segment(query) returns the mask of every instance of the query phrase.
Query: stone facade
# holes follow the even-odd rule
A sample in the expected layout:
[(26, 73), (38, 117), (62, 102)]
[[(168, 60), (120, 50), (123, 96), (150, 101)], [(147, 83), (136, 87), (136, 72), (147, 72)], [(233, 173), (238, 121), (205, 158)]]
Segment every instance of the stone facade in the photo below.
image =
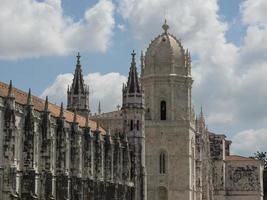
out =
[[(239, 156), (231, 155), (230, 149), (231, 141), (227, 140), (225, 135), (212, 133), (207, 128), (202, 110), (200, 114), (196, 116), (192, 104), (192, 86), (193, 80), (191, 74), (191, 57), (189, 51), (184, 49), (180, 41), (176, 37), (169, 33), (169, 27), (166, 22), (163, 26), (163, 32), (150, 42), (145, 54), (141, 53), (141, 65), (140, 88), (143, 90), (145, 98), (144, 102), (145, 106), (145, 154), (147, 185), (147, 200), (241, 200), (245, 199), (256, 200), (263, 198), (262, 187), (262, 173), (263, 167), (261, 162), (253, 159)], [(120, 130), (125, 119), (125, 116), (121, 114), (123, 110), (92, 116), (91, 118), (98, 121), (102, 126), (106, 128), (110, 127), (114, 130)]]
[[(128, 122), (123, 123), (123, 131), (104, 130), (99, 124), (89, 119), (88, 92), (88, 87), (84, 85), (81, 70), (80, 58), (78, 54), (76, 68), (72, 85), (68, 92), (68, 110), (64, 110), (62, 103), (60, 107), (49, 102), (47, 97), (45, 101), (31, 95), (30, 89), (28, 94), (13, 87), (11, 81), (9, 85), (0, 82), (0, 140), (1, 144), (0, 157), (0, 200), (18, 199), (25, 200), (38, 199), (43, 200), (54, 199), (61, 200), (65, 199), (80, 200), (142, 200), (146, 199), (146, 192), (144, 150), (144, 123), (140, 123), (139, 127), (129, 130)], [(144, 117), (143, 95), (140, 89), (137, 93), (130, 91), (125, 92), (126, 101), (123, 110), (124, 118), (136, 118), (142, 121)], [(138, 100), (138, 104), (131, 103), (132, 95)], [(136, 67), (132, 66), (131, 70), (136, 72)]]
[(0, 200), (19, 199), (26, 200), (30, 199), (85, 200), (143, 200), (263, 200), (263, 163), (254, 159), (235, 155), (231, 155), (231, 141), (227, 140), (225, 135), (213, 133), (207, 129), (202, 108), (199, 115), (195, 114), (192, 103), (192, 94), (191, 57), (189, 51), (184, 49), (180, 40), (169, 33), (169, 27), (166, 22), (163, 26), (163, 32), (150, 43), (145, 54), (141, 53), (141, 77), (138, 76), (135, 55), (133, 51), (127, 83), (122, 87), (122, 105), (120, 109), (109, 113), (101, 113), (100, 102), (98, 114), (92, 115), (89, 109), (89, 87), (84, 84), (79, 53), (77, 59), (73, 82), (67, 91), (68, 97), (67, 111), (63, 107), (63, 103), (60, 107), (38, 98), (12, 87), (12, 82), (8, 85), (0, 82), (0, 145), (4, 148), (0, 148)]

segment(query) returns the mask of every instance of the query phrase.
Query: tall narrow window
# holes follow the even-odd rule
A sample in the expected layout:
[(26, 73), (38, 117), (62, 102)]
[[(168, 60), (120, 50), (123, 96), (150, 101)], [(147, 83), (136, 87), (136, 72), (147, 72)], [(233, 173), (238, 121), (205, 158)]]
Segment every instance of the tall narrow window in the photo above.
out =
[(133, 120), (131, 120), (130, 123), (130, 129), (132, 132), (133, 128)]
[(163, 152), (160, 153), (159, 163), (160, 171), (159, 169), (160, 173), (161, 174), (166, 174), (166, 154)]
[(139, 126), (140, 126), (139, 120), (137, 120), (137, 125), (136, 123), (137, 130), (139, 130)]
[(166, 106), (166, 101), (161, 101), (160, 108), (160, 113), (161, 117), (160, 115), (161, 119), (162, 120), (166, 120), (166, 113), (167, 115)]

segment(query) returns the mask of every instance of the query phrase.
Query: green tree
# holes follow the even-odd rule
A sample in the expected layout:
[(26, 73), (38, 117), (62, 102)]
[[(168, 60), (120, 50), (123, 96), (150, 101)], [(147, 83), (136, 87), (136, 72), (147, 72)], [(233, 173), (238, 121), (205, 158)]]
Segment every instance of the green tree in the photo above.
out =
[(264, 169), (267, 169), (267, 152), (261, 152), (257, 151), (257, 152), (253, 154), (255, 155), (251, 157), (254, 158), (258, 160), (260, 160), (264, 162)]

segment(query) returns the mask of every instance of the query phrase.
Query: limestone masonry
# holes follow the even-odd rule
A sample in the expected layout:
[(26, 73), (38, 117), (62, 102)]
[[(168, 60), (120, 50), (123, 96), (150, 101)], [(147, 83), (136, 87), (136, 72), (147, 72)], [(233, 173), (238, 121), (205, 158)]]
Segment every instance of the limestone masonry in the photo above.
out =
[(132, 52), (132, 59), (127, 83), (122, 86), (122, 108), (109, 113), (101, 113), (100, 102), (98, 114), (91, 114), (89, 108), (89, 86), (84, 83), (79, 53), (73, 80), (67, 92), (67, 110), (63, 105), (57, 106), (47, 101), (31, 95), (31, 91), (26, 93), (12, 86), (12, 82), (8, 84), (0, 83), (0, 200), (31, 200), (35, 199), (44, 200), (183, 200), (263, 200), (263, 162), (254, 159), (231, 154), (230, 147), (231, 143), (224, 134), (211, 133), (207, 128), (202, 110), (200, 114), (196, 116), (192, 104), (192, 94), (191, 57), (189, 51), (184, 49), (180, 41), (170, 33), (166, 20), (162, 27), (164, 31), (150, 43), (144, 56), (141, 52), (141, 76), (137, 74), (136, 53)]

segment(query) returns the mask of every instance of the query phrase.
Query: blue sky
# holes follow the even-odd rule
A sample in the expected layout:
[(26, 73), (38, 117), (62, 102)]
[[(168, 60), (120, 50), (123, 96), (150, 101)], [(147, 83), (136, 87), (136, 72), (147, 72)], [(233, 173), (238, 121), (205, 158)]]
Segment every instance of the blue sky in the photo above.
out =
[[(247, 137), (253, 142), (246, 144), (252, 147), (256, 145), (259, 150), (265, 148), (264, 144), (257, 144), (259, 138), (265, 138), (267, 115), (267, 106), (264, 100), (267, 95), (264, 86), (266, 79), (263, 73), (267, 72), (266, 45), (267, 28), (265, 11), (266, 1), (262, 0), (208, 0), (204, 2), (197, 0), (170, 0), (166, 1), (140, 0), (133, 1), (129, 0), (53, 0), (25, 0), (23, 5), (20, 0), (15, 0), (1, 5), (6, 14), (0, 21), (3, 33), (0, 40), (0, 81), (7, 82), (12, 79), (16, 87), (26, 90), (30, 87), (35, 95), (42, 96), (49, 95), (51, 101), (58, 103), (65, 100), (65, 88), (70, 84), (76, 61), (76, 54), (79, 50), (82, 56), (81, 60), (85, 79), (90, 85), (92, 91), (90, 102), (93, 112), (98, 101), (102, 100), (103, 110), (110, 111), (120, 102), (120, 88), (127, 75), (130, 62), (130, 54), (133, 49), (140, 55), (141, 49), (145, 50), (151, 40), (161, 32), (161, 24), (166, 16), (172, 33), (182, 40), (184, 47), (189, 49), (193, 55), (193, 76), (194, 80), (193, 100), (197, 113), (203, 105), (207, 123), (210, 129), (221, 133), (225, 133), (235, 141), (235, 151), (248, 155), (248, 150), (242, 149), (243, 139)], [(16, 14), (9, 15), (9, 10), (16, 10)]]
[[(17, 86), (27, 91), (30, 86), (36, 95), (41, 95), (45, 88), (52, 83), (57, 75), (63, 73), (72, 73), (74, 70), (76, 59), (75, 54), (63, 56), (47, 56), (35, 58), (30, 58), (14, 60), (0, 60), (1, 71), (0, 80), (7, 83), (11, 78)], [(122, 32), (115, 26), (115, 31), (110, 48), (105, 53), (93, 52), (81, 52), (82, 56), (82, 61), (84, 73), (95, 72), (107, 73), (108, 72), (119, 72), (126, 75), (128, 72), (130, 58), (130, 54), (133, 49), (140, 52), (140, 46), (136, 44), (132, 36), (128, 31)], [(91, 1), (81, 0), (76, 1), (70, 0), (64, 0), (62, 3), (64, 14), (72, 17), (76, 21), (82, 18), (86, 9), (98, 2), (95, 0), (89, 0)], [(241, 0), (219, 0), (219, 11), (220, 17), (230, 23), (239, 18), (239, 4)], [(240, 44), (243, 32), (243, 28), (241, 24), (237, 26), (231, 26), (228, 34), (226, 39), (239, 45)], [(117, 13), (115, 13), (115, 21), (122, 22), (121, 16)], [(90, 36), (88, 34), (88, 40), (90, 40)], [(148, 41), (143, 45), (147, 45), (149, 41)]]

